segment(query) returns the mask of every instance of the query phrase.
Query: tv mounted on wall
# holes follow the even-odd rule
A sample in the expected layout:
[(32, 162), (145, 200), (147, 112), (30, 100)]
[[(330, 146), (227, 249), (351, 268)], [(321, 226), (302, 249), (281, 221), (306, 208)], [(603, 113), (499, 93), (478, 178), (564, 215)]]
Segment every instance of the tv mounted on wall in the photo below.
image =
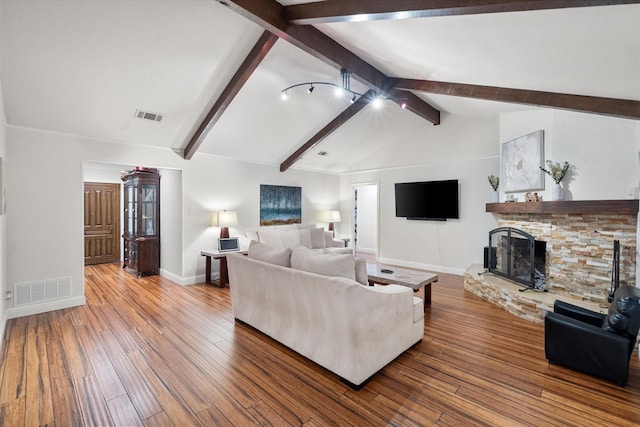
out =
[(445, 180), (441, 181), (431, 181), (404, 183), (395, 183), (395, 195), (396, 217), (405, 217), (410, 220), (431, 220), (444, 221), (448, 219), (459, 219), (459, 205), (458, 180)]

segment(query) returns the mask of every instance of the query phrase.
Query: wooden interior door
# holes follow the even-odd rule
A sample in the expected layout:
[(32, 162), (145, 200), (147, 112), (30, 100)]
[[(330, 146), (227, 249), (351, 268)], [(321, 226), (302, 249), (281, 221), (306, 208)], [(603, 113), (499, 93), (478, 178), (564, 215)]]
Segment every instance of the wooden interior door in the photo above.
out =
[(115, 262), (120, 260), (120, 184), (100, 183), (93, 183), (85, 182), (84, 187), (84, 254), (85, 265)]

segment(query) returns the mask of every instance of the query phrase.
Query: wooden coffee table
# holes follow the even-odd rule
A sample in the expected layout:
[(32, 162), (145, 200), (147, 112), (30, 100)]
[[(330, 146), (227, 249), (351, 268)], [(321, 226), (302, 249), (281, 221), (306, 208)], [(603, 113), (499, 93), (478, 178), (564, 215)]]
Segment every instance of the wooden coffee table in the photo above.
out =
[[(392, 284), (396, 284), (409, 287), (417, 292), (424, 287), (424, 305), (426, 310), (426, 306), (431, 304), (431, 283), (439, 281), (437, 274), (416, 270), (412, 270), (398, 267), (367, 263), (367, 267), (368, 281), (370, 285), (377, 284), (381, 284), (385, 285)], [(392, 273), (385, 273), (380, 270), (387, 269), (393, 271)]]

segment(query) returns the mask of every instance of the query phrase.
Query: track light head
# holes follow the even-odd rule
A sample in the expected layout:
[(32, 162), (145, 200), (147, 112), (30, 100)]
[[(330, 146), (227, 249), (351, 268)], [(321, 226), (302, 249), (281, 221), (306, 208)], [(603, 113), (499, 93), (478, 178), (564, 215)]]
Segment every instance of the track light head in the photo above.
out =
[(286, 90), (281, 92), (281, 98), (284, 100), (288, 99), (288, 95), (289, 96), (287, 91)]
[(312, 83), (309, 88), (308, 87), (307, 91), (310, 95), (314, 90), (315, 88)]
[(403, 109), (405, 109), (407, 107), (407, 103), (406, 99), (402, 99), (399, 103), (400, 107)]
[(356, 100), (356, 95), (354, 94), (350, 100), (350, 103), (353, 104)]

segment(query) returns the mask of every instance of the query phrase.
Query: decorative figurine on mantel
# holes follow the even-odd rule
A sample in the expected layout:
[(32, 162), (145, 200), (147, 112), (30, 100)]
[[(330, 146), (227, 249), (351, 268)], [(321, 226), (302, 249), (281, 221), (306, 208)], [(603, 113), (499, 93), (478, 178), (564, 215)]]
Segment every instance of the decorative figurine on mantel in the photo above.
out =
[(525, 201), (528, 202), (538, 202), (542, 200), (542, 197), (536, 192), (527, 192), (525, 195)]

